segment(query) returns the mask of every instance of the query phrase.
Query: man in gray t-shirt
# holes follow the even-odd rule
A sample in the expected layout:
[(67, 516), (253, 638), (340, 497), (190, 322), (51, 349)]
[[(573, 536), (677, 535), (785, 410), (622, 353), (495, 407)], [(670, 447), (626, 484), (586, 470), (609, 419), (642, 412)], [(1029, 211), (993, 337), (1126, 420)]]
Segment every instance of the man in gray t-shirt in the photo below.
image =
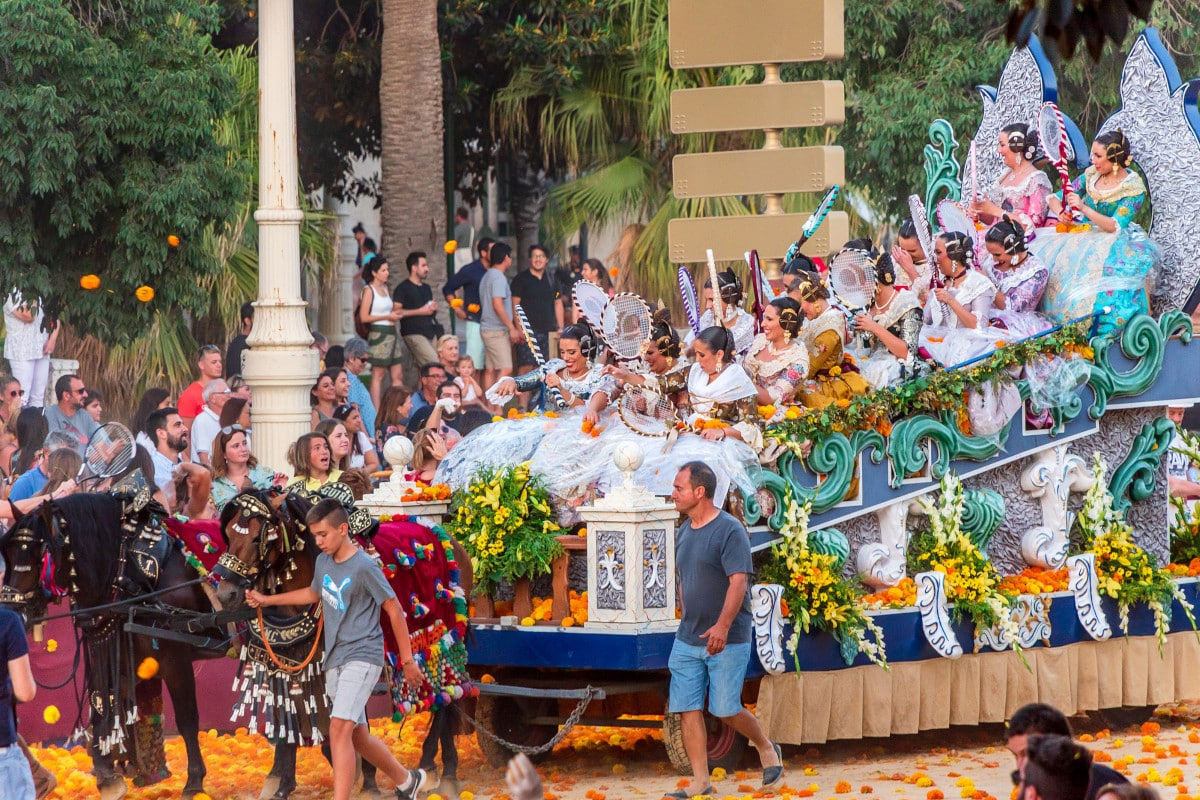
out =
[(49, 434), (59, 431), (67, 433), (77, 442), (77, 450), (81, 456), (85, 455), (87, 444), (92, 434), (99, 426), (83, 406), (85, 391), (84, 383), (77, 375), (67, 375), (58, 379), (55, 384), (56, 404), (45, 408), (43, 414), (46, 420)]
[(379, 565), (349, 538), (347, 511), (336, 499), (323, 499), (308, 512), (305, 520), (321, 552), (316, 561), (313, 579), (310, 586), (276, 595), (265, 595), (250, 589), (245, 594), (249, 607), (303, 605), (321, 602), (324, 622), (326, 692), (330, 701), (330, 739), (334, 800), (348, 800), (356, 772), (355, 751), (393, 779), (398, 800), (414, 800), (425, 782), (425, 774), (421, 769), (407, 770), (393, 757), (387, 746), (370, 733), (364, 709), (384, 665), (384, 646), (379, 612), (386, 614), (398, 647), (397, 661), (405, 682), (418, 686), (425, 679), (413, 656), (404, 614)]
[(511, 290), (504, 271), (512, 264), (511, 250), (506, 244), (498, 242), (493, 244), (490, 254), (491, 264), (479, 284), (480, 302), (480, 332), (485, 351), (485, 368), (483, 376), (483, 385), (485, 389), (494, 385), (500, 378), (511, 376), (513, 371), (512, 345), (524, 341), (524, 336), (513, 315), (511, 304)]
[(670, 673), (669, 712), (681, 714), (684, 745), (693, 769), (690, 787), (665, 795), (680, 800), (701, 794), (712, 794), (706, 754), (706, 731), (703, 717), (707, 699), (707, 711), (749, 739), (757, 749), (763, 768), (762, 788), (778, 785), (783, 779), (781, 752), (766, 736), (754, 715), (742, 705), (741, 694), (750, 657), (752, 637), (748, 585), (753, 569), (748, 535), (742, 524), (712, 503), (717, 481), (713, 470), (702, 462), (693, 461), (683, 465), (674, 479), (672, 498), (677, 510), (687, 518), (676, 535), (677, 584), (682, 608), (681, 620), (669, 659)]

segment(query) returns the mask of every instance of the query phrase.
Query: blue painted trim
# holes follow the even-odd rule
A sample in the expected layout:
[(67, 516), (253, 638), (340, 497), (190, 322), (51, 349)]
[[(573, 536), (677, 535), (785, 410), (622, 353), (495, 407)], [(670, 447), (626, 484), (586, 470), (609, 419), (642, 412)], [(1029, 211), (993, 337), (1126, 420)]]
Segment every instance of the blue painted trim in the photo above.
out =
[[(496, 666), (570, 670), (665, 671), (675, 635), (669, 631), (649, 633), (613, 633), (582, 629), (501, 629), (493, 627), (472, 628), (468, 660), (473, 666), (488, 667)], [(937, 659), (942, 657), (930, 647), (922, 633), (921, 616), (915, 608), (877, 613), (873, 618), (883, 631), (889, 664)], [(836, 640), (829, 632), (803, 636), (798, 650), (801, 671), (832, 671), (847, 668)], [(1071, 595), (1058, 595), (1050, 599), (1051, 648), (1091, 640), (1078, 621)], [(1132, 638), (1154, 636), (1153, 613), (1146, 605), (1131, 608), (1129, 634)], [(954, 630), (968, 655), (973, 650), (974, 626), (968, 621), (955, 623)], [(1192, 630), (1181, 605), (1174, 603), (1170, 629), (1174, 633)], [(1117, 638), (1123, 635), (1118, 628), (1118, 610), (1115, 601), (1104, 598), (1104, 610)], [(1200, 583), (1192, 581), (1180, 585), (1192, 605), (1200, 607)], [(765, 674), (755, 656), (747, 669), (747, 678), (759, 678)], [(872, 663), (861, 653), (850, 666), (865, 666)], [(785, 656), (788, 672), (796, 669), (789, 653)], [(785, 641), (791, 630), (784, 630)]]

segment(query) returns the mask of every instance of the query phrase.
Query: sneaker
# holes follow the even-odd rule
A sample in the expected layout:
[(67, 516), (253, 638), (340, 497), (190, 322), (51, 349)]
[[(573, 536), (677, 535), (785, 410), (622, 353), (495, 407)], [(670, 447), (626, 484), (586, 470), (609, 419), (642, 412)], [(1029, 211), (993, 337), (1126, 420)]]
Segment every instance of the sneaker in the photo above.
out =
[(421, 769), (409, 770), (409, 777), (403, 786), (396, 787), (395, 792), (397, 800), (416, 800), (418, 794), (422, 789), (426, 779), (426, 773)]

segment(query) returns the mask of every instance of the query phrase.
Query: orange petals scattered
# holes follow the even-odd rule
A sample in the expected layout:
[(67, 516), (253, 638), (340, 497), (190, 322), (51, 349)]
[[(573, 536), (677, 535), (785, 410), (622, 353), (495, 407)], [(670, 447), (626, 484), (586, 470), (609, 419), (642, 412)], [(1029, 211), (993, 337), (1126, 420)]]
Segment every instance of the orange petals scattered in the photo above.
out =
[(170, 247), (175, 248), (179, 246), (180, 240), (178, 236), (174, 234), (167, 235), (167, 242)]
[(446, 254), (453, 254), (457, 249), (457, 240), (448, 240), (444, 245), (443, 249)]

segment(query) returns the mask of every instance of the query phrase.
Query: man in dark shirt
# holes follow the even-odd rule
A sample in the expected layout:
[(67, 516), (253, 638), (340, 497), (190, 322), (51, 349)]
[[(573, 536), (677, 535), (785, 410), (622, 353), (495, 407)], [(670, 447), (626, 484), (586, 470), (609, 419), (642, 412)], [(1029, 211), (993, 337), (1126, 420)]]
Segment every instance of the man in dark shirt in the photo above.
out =
[(436, 315), (437, 307), (434, 301), (431, 288), (425, 281), (429, 272), (426, 253), (417, 250), (407, 256), (406, 264), (409, 274), (408, 278), (398, 284), (393, 294), (393, 299), (402, 309), (400, 316), (400, 332), (413, 357), (414, 362), (418, 367), (438, 361), (435, 342), (438, 335)]
[[(445, 435), (451, 430), (461, 434), (461, 425), (463, 421), (461, 388), (453, 380), (446, 380), (437, 389), (438, 400), (432, 405), (427, 405), (412, 414), (408, 426), (409, 431), (414, 432), (423, 429), (433, 429)], [(447, 444), (453, 445), (448, 439)], [(453, 440), (457, 441), (458, 435)]]
[[(1012, 774), (1014, 785), (1020, 785), (1020, 780), (1024, 773), (1028, 756), (1027, 747), (1029, 737), (1033, 735), (1055, 735), (1069, 737), (1073, 735), (1067, 718), (1064, 713), (1050, 705), (1042, 703), (1030, 703), (1018, 709), (1013, 715), (1006, 728), (1006, 746), (1014, 756), (1017, 768)], [(1099, 789), (1109, 784), (1127, 782), (1126, 778), (1111, 768), (1093, 761), (1091, 765), (1091, 777), (1085, 800), (1094, 800)]]
[(752, 634), (748, 579), (753, 570), (749, 540), (744, 527), (736, 518), (716, 507), (713, 501), (717, 480), (712, 468), (700, 461), (684, 463), (674, 479), (672, 501), (685, 520), (676, 533), (676, 562), (677, 586), (682, 615), (670, 656), (669, 712), (681, 714), (683, 739), (693, 774), (689, 788), (667, 793), (665, 797), (681, 800), (701, 794), (712, 794), (707, 760), (704, 715), (706, 697), (708, 712), (748, 738), (756, 748), (763, 767), (762, 788), (774, 787), (784, 779), (781, 752), (766, 736), (756, 717), (741, 702), (746, 669), (750, 661)]
[[(443, 287), (443, 295), (458, 319), (465, 322), (466, 354), (472, 358), (477, 371), (482, 371), (485, 366), (485, 353), (479, 325), (481, 311), (479, 289), (480, 282), (490, 266), (489, 253), (494, 240), (484, 236), (476, 243), (478, 258), (456, 271)], [(455, 295), (461, 289), (460, 304), (454, 305)]]
[[(560, 330), (563, 324), (564, 311), (562, 301), (554, 280), (547, 274), (548, 254), (541, 245), (532, 245), (529, 251), (531, 267), (514, 278), (511, 285), (514, 306), (520, 305), (526, 314), (544, 359), (552, 357), (551, 334)], [(517, 375), (524, 374), (533, 370), (538, 365), (529, 345), (523, 342), (517, 346)]]
[(241, 326), (238, 334), (229, 342), (224, 363), (227, 378), (241, 374), (242, 366), (242, 356), (245, 350), (249, 349), (247, 342), (247, 336), (251, 332), (254, 313), (254, 305), (248, 302), (243, 304), (240, 310), (240, 316)]

